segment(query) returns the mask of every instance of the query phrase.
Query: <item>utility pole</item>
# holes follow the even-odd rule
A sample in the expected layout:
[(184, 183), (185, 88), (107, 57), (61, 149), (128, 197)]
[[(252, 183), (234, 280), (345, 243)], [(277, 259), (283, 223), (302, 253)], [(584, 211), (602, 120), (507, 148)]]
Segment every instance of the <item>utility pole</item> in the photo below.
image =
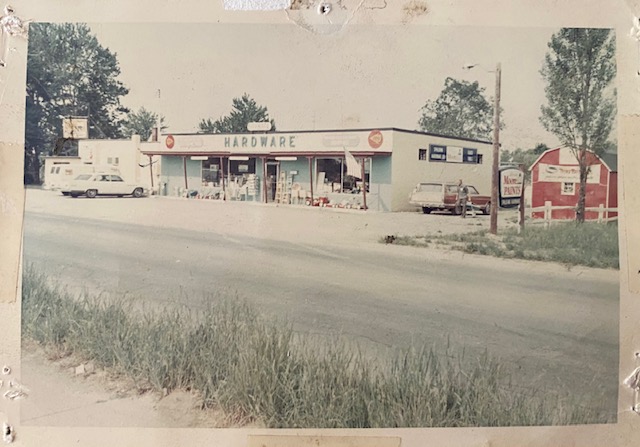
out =
[(497, 234), (499, 198), (498, 192), (499, 174), (499, 151), (500, 145), (499, 141), (500, 111), (501, 73), (501, 65), (499, 62), (496, 67), (496, 80), (495, 87), (494, 110), (493, 139), (492, 175), (491, 190), (490, 228), (490, 234)]

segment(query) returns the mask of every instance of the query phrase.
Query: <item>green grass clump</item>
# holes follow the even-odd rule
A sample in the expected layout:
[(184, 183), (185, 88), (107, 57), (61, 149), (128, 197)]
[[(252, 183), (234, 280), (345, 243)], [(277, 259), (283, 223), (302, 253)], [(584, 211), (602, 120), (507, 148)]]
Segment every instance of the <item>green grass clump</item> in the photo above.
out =
[(290, 324), (263, 319), (248, 303), (233, 296), (215, 300), (202, 311), (168, 309), (154, 312), (142, 311), (121, 300), (75, 298), (50, 284), (45, 277), (30, 269), (25, 272), (23, 283), (23, 337), (34, 340), (60, 357), (73, 354), (131, 379), (139, 390), (165, 392), (180, 388), (198, 393), (203, 407), (215, 407), (223, 410), (230, 424), (258, 422), (272, 428), (343, 428), (544, 425), (612, 422), (616, 415), (578, 406), (575, 398), (533, 392), (527, 393), (512, 386), (499, 361), (487, 355), (470, 362), (423, 347), (398, 350), (390, 358), (373, 360), (337, 339), (322, 345), (308, 336), (294, 333)]
[(447, 247), (469, 253), (499, 257), (555, 262), (571, 266), (576, 265), (599, 268), (619, 268), (618, 231), (617, 223), (602, 224), (566, 222), (553, 225), (548, 228), (530, 225), (521, 234), (513, 227), (500, 231), (497, 236), (490, 235), (486, 230), (448, 235), (397, 236), (393, 243), (399, 245), (406, 245), (428, 247)]

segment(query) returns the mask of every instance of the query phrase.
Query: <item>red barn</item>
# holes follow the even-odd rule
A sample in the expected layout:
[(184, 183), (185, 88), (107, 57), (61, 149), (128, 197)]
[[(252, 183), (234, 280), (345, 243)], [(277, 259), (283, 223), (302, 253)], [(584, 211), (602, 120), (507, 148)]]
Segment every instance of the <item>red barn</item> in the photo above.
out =
[[(545, 202), (551, 202), (551, 207), (577, 207), (579, 192), (579, 166), (575, 156), (568, 147), (546, 150), (531, 166), (532, 195), (531, 207), (535, 209), (545, 206)], [(585, 208), (597, 208), (601, 206), (605, 209), (617, 208), (617, 155), (608, 153), (598, 156), (591, 152), (587, 152), (587, 160), (591, 167), (587, 180)], [(575, 219), (575, 209), (557, 209), (551, 211), (551, 219)], [(600, 212), (588, 209), (585, 213), (585, 220), (597, 220)], [(612, 211), (605, 211), (601, 217), (605, 219), (615, 217), (619, 213)], [(545, 211), (537, 210), (531, 213), (533, 218), (545, 218)]]

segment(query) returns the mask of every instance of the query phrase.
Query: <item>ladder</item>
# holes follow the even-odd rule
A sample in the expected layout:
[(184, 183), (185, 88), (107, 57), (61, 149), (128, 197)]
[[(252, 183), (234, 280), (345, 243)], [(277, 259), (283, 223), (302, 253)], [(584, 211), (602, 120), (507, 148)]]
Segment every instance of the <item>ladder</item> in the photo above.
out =
[(280, 176), (277, 182), (276, 188), (275, 201), (277, 203), (288, 203), (285, 200), (286, 192), (285, 194), (286, 186), (286, 171), (285, 173), (284, 171), (280, 173)]
[(291, 204), (291, 197), (293, 181), (293, 176), (294, 175), (290, 174), (286, 176), (286, 183), (284, 187), (283, 196), (284, 203), (289, 204)]

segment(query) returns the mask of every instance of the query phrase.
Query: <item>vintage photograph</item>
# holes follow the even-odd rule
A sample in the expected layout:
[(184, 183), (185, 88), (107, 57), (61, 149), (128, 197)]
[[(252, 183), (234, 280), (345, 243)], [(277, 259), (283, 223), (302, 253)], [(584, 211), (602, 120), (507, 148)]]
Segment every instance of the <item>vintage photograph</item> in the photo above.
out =
[(293, 24), (30, 23), (26, 87), (25, 202), (22, 295), (22, 376), (32, 393), (20, 408), (23, 426), (148, 427), (370, 428), (567, 425), (617, 422), (619, 317), (618, 185), (615, 32), (607, 28), (518, 28), (355, 25), (335, 34), (313, 34)]

